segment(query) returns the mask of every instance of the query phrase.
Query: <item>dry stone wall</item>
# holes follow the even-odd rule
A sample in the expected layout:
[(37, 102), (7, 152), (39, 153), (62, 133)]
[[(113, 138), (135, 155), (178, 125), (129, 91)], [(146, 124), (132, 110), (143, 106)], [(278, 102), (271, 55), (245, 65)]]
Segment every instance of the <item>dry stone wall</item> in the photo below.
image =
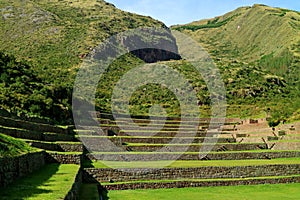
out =
[(294, 165), (285, 165), (243, 166), (226, 167), (224, 166), (216, 166), (193, 168), (174, 168), (154, 169), (150, 170), (144, 169), (128, 169), (124, 170), (110, 169), (97, 169), (89, 168), (85, 169), (85, 174), (95, 179), (101, 183), (108, 182), (112, 180), (115, 182), (138, 181), (139, 180), (175, 180), (179, 178), (184, 179), (200, 179), (223, 178), (238, 178), (255, 177), (278, 176), (285, 176), (299, 174), (300, 164), (296, 164)]
[(46, 154), (45, 158), (47, 163), (53, 163), (70, 164), (81, 164), (82, 156), (82, 154), (68, 154), (50, 153), (46, 153)]
[(4, 187), (18, 179), (27, 175), (39, 169), (43, 166), (45, 165), (45, 163), (44, 152), (34, 152), (36, 153), (31, 153), (23, 155), (17, 157), (5, 158), (1, 158), (0, 161), (0, 187)]
[(300, 152), (298, 151), (275, 152), (270, 151), (268, 152), (239, 152), (231, 153), (233, 152), (213, 153), (209, 153), (205, 156), (200, 158), (198, 154), (183, 154), (179, 156), (175, 154), (161, 154), (157, 153), (149, 154), (145, 154), (141, 155), (141, 154), (136, 155), (132, 154), (110, 154), (108, 159), (107, 155), (103, 154), (91, 155), (92, 154), (87, 155), (90, 160), (98, 159), (98, 160), (121, 161), (123, 161), (127, 159), (131, 161), (155, 161), (159, 157), (160, 160), (171, 160), (175, 159), (182, 160), (234, 160), (260, 159), (264, 159), (287, 158), (291, 158), (300, 157)]
[(186, 181), (166, 182), (153, 183), (155, 182), (148, 183), (128, 183), (124, 184), (106, 185), (105, 187), (109, 190), (126, 190), (147, 189), (159, 189), (176, 188), (197, 187), (202, 187), (223, 186), (227, 186), (246, 185), (267, 184), (295, 183), (299, 183), (300, 181), (300, 177), (287, 177), (289, 178), (265, 179), (258, 179), (248, 180), (250, 179), (241, 180), (209, 181)]

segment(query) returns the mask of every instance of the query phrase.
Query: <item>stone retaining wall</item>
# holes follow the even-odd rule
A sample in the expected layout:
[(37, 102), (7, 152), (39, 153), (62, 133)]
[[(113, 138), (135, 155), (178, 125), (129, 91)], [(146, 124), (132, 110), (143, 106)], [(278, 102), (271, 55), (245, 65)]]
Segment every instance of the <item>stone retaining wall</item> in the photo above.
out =
[[(262, 143), (242, 144), (244, 143), (238, 144), (233, 144), (227, 143), (229, 144), (221, 144), (209, 145), (205, 145), (206, 147), (212, 150), (213, 151), (241, 151), (250, 150), (267, 149), (266, 144)], [(155, 146), (147, 145), (149, 146), (146, 145), (142, 146), (128, 146), (128, 147), (131, 151), (138, 152), (151, 152), (156, 151), (165, 146), (163, 145)], [(187, 151), (190, 152), (197, 152), (199, 151), (201, 146), (199, 145), (190, 145)], [(171, 146), (173, 147), (171, 148), (176, 150), (176, 146)], [(178, 146), (179, 148), (180, 150), (181, 146)]]
[[(122, 144), (123, 143), (138, 143), (159, 144), (166, 144), (171, 143), (188, 144), (186, 145), (193, 143), (203, 143), (203, 142), (205, 138), (182, 138), (183, 139), (177, 138), (157, 138), (151, 137), (153, 138), (147, 137), (140, 138), (136, 137), (127, 138), (115, 137), (85, 137), (81, 136), (81, 140), (86, 144), (88, 144), (89, 149), (92, 151), (99, 151), (99, 149), (102, 149), (102, 151), (113, 151), (109, 148), (105, 149), (106, 148), (99, 148), (99, 144), (103, 145), (107, 144), (107, 139), (108, 139), (118, 146)], [(207, 140), (204, 142), (209, 143), (217, 142), (220, 143), (232, 143), (236, 142), (235, 139), (231, 138), (218, 138), (220, 139), (214, 138), (206, 138)], [(126, 146), (124, 146), (125, 150)]]
[(15, 157), (5, 158), (0, 158), (0, 187), (4, 187), (18, 179), (27, 175), (39, 169), (43, 166), (45, 165), (45, 163), (44, 152), (34, 152), (36, 153), (31, 153)]
[(299, 174), (300, 163), (293, 165), (276, 165), (248, 166), (236, 166), (232, 167), (218, 166), (214, 166), (194, 168), (175, 168), (153, 169), (147, 171), (147, 169), (125, 169), (122, 171), (115, 169), (96, 169), (90, 168), (84, 169), (87, 175), (95, 179), (101, 183), (108, 182), (112, 180), (116, 182), (136, 181), (141, 180), (175, 180), (180, 178), (185, 179), (195, 179), (228, 178), (264, 177), (269, 176), (285, 176)]
[(180, 181), (172, 182), (150, 183), (130, 183), (122, 184), (108, 185), (104, 186), (109, 190), (126, 190), (147, 189), (158, 189), (177, 188), (198, 187), (203, 187), (224, 186), (229, 186), (246, 185), (267, 184), (280, 184), (295, 183), (299, 183), (300, 181), (300, 177), (291, 177), (289, 178), (263, 179), (243, 180), (239, 180), (217, 181), (197, 181)]
[(30, 144), (33, 148), (34, 147), (51, 151), (69, 152), (82, 152), (83, 150), (83, 145), (81, 144), (77, 144), (59, 143), (47, 143), (35, 141), (34, 142), (30, 142)]
[[(178, 154), (162, 154), (158, 153), (148, 154), (125, 154), (119, 153), (117, 154), (97, 154), (93, 155), (89, 154), (86, 156), (91, 160), (98, 160), (121, 161), (147, 161), (168, 160), (200, 160), (199, 154), (183, 154), (178, 156)], [(201, 159), (206, 160), (237, 160), (260, 159), (266, 159), (287, 158), (291, 158), (300, 157), (300, 152), (291, 151), (289, 152), (274, 152), (271, 151), (267, 152), (241, 152), (233, 153), (229, 152), (219, 153), (208, 153), (205, 157), (201, 157)]]
[(0, 126), (0, 132), (4, 134), (8, 135), (12, 137), (26, 139), (31, 140), (50, 141), (74, 141), (75, 139), (74, 135), (61, 134), (55, 133), (45, 133), (27, 130), (25, 129), (19, 129), (15, 128), (3, 127)]
[(44, 124), (26, 121), (17, 119), (13, 119), (5, 117), (0, 116), (0, 124), (4, 125), (5, 126), (11, 127), (24, 129), (37, 131), (40, 132), (51, 132), (63, 134), (71, 134), (72, 132), (72, 130), (71, 129), (63, 128), (47, 124)]
[(66, 154), (50, 153), (46, 153), (46, 154), (45, 158), (47, 163), (53, 163), (70, 164), (81, 164), (82, 156), (82, 154)]

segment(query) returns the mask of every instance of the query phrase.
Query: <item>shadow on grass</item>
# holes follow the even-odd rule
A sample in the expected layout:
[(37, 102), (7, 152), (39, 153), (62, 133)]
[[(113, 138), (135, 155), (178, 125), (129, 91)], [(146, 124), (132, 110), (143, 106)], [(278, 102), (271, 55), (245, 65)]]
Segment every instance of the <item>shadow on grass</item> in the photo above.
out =
[(0, 193), (0, 199), (3, 200), (14, 200), (18, 199), (19, 200), (24, 199), (46, 193), (51, 193), (54, 191), (40, 188), (38, 187), (43, 186), (49, 185), (45, 182), (50, 183), (48, 180), (58, 171), (59, 165), (60, 164), (48, 164), (50, 165), (45, 165), (44, 167), (37, 171), (23, 178), (18, 180), (5, 188), (1, 188)]

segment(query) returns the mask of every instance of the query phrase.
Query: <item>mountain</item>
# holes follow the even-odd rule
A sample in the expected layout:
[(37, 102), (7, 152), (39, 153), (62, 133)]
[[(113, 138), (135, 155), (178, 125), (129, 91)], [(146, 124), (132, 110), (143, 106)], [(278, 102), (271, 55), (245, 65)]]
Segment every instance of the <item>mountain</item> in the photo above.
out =
[[(0, 94), (6, 97), (2, 99), (0, 108), (5, 109), (20, 115), (31, 115), (42, 116), (54, 119), (58, 121), (71, 118), (71, 99), (73, 84), (78, 69), (84, 58), (96, 47), (106, 39), (118, 33), (131, 29), (142, 27), (152, 27), (165, 28), (167, 32), (157, 37), (158, 42), (167, 43), (173, 43), (176, 48), (175, 40), (163, 23), (148, 17), (121, 11), (111, 4), (101, 0), (52, 0), (48, 1), (44, 0), (17, 0), (15, 1), (3, 0), (0, 3), (0, 37), (2, 38), (0, 42), (1, 62), (1, 74), (12, 75), (9, 77), (4, 76), (0, 82), (2, 86), (0, 90)], [(14, 87), (5, 80), (11, 78), (15, 79), (17, 75), (22, 75), (22, 67), (17, 66), (25, 66), (32, 71), (34, 82), (41, 83), (43, 87), (27, 87), (28, 90), (18, 91), (17, 87)], [(148, 61), (165, 60), (171, 59), (174, 55), (162, 52), (155, 52), (154, 56), (150, 57)], [(132, 54), (137, 56), (130, 56), (134, 61), (141, 62), (139, 58), (146, 59), (143, 52), (137, 51)], [(17, 80), (15, 84), (23, 85), (22, 80)], [(15, 74), (10, 73), (11, 70), (16, 70)], [(7, 91), (9, 91), (11, 97), (7, 97)], [(147, 38), (140, 39), (146, 41)]]
[(195, 39), (202, 47), (206, 49), (219, 67), (222, 72), (223, 78), (227, 87), (228, 99), (231, 104), (231, 108), (235, 104), (241, 105), (245, 104), (252, 105), (260, 111), (263, 106), (265, 111), (271, 107), (275, 115), (280, 118), (279, 115), (287, 117), (293, 115), (299, 117), (299, 109), (300, 83), (299, 79), (300, 69), (300, 12), (279, 8), (275, 8), (259, 4), (251, 6), (239, 8), (222, 16), (193, 22), (188, 24), (172, 26), (172, 29), (185, 33)]
[[(0, 90), (0, 108), (19, 115), (42, 117), (61, 123), (72, 123), (71, 99), (75, 77), (79, 68), (92, 50), (108, 38), (124, 31), (140, 27), (149, 27), (164, 28), (164, 32), (157, 35), (155, 43), (170, 46), (176, 50), (176, 40), (169, 29), (161, 22), (151, 18), (122, 11), (102, 0), (18, 0), (14, 1), (2, 0), (0, 4), (0, 35), (2, 39), (0, 43), (0, 61), (1, 65)], [(300, 16), (299, 12), (278, 8), (273, 8), (263, 5), (255, 5), (251, 7), (243, 7), (219, 17), (198, 21), (183, 25), (172, 26), (171, 29), (187, 34), (196, 40), (210, 55), (218, 67), (225, 83), (228, 107), (226, 116), (233, 117), (264, 117), (270, 110), (273, 121), (300, 119), (300, 83), (299, 79), (300, 69)], [(100, 81), (97, 89), (95, 105), (98, 110), (111, 113), (111, 99), (113, 88), (123, 75), (141, 64), (156, 62), (172, 67), (179, 71), (192, 85), (197, 94), (201, 112), (204, 116), (208, 116), (210, 112), (210, 96), (205, 82), (193, 68), (189, 61), (181, 60), (176, 54), (153, 49), (146, 49), (131, 52), (115, 60)], [(146, 87), (139, 87), (130, 100), (130, 110), (133, 115), (148, 115), (152, 104), (158, 104), (165, 108), (168, 115), (180, 116), (180, 104), (173, 92), (163, 86), (149, 83)], [(141, 43), (147, 43), (148, 39), (146, 34), (139, 37)], [(130, 35), (123, 41), (130, 44)]]

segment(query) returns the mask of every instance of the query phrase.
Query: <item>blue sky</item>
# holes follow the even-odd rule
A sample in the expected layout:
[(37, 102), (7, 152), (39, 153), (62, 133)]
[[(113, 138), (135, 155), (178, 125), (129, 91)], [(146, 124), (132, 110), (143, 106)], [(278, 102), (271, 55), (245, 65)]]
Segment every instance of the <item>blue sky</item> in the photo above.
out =
[(178, 24), (182, 24), (187, 23), (201, 19), (210, 18), (224, 14), (237, 8), (241, 6), (253, 5), (257, 3), (264, 4), (275, 7), (280, 7), (300, 11), (300, 0), (105, 0), (114, 4), (119, 8), (128, 11), (152, 17), (159, 20), (164, 22), (167, 26)]

